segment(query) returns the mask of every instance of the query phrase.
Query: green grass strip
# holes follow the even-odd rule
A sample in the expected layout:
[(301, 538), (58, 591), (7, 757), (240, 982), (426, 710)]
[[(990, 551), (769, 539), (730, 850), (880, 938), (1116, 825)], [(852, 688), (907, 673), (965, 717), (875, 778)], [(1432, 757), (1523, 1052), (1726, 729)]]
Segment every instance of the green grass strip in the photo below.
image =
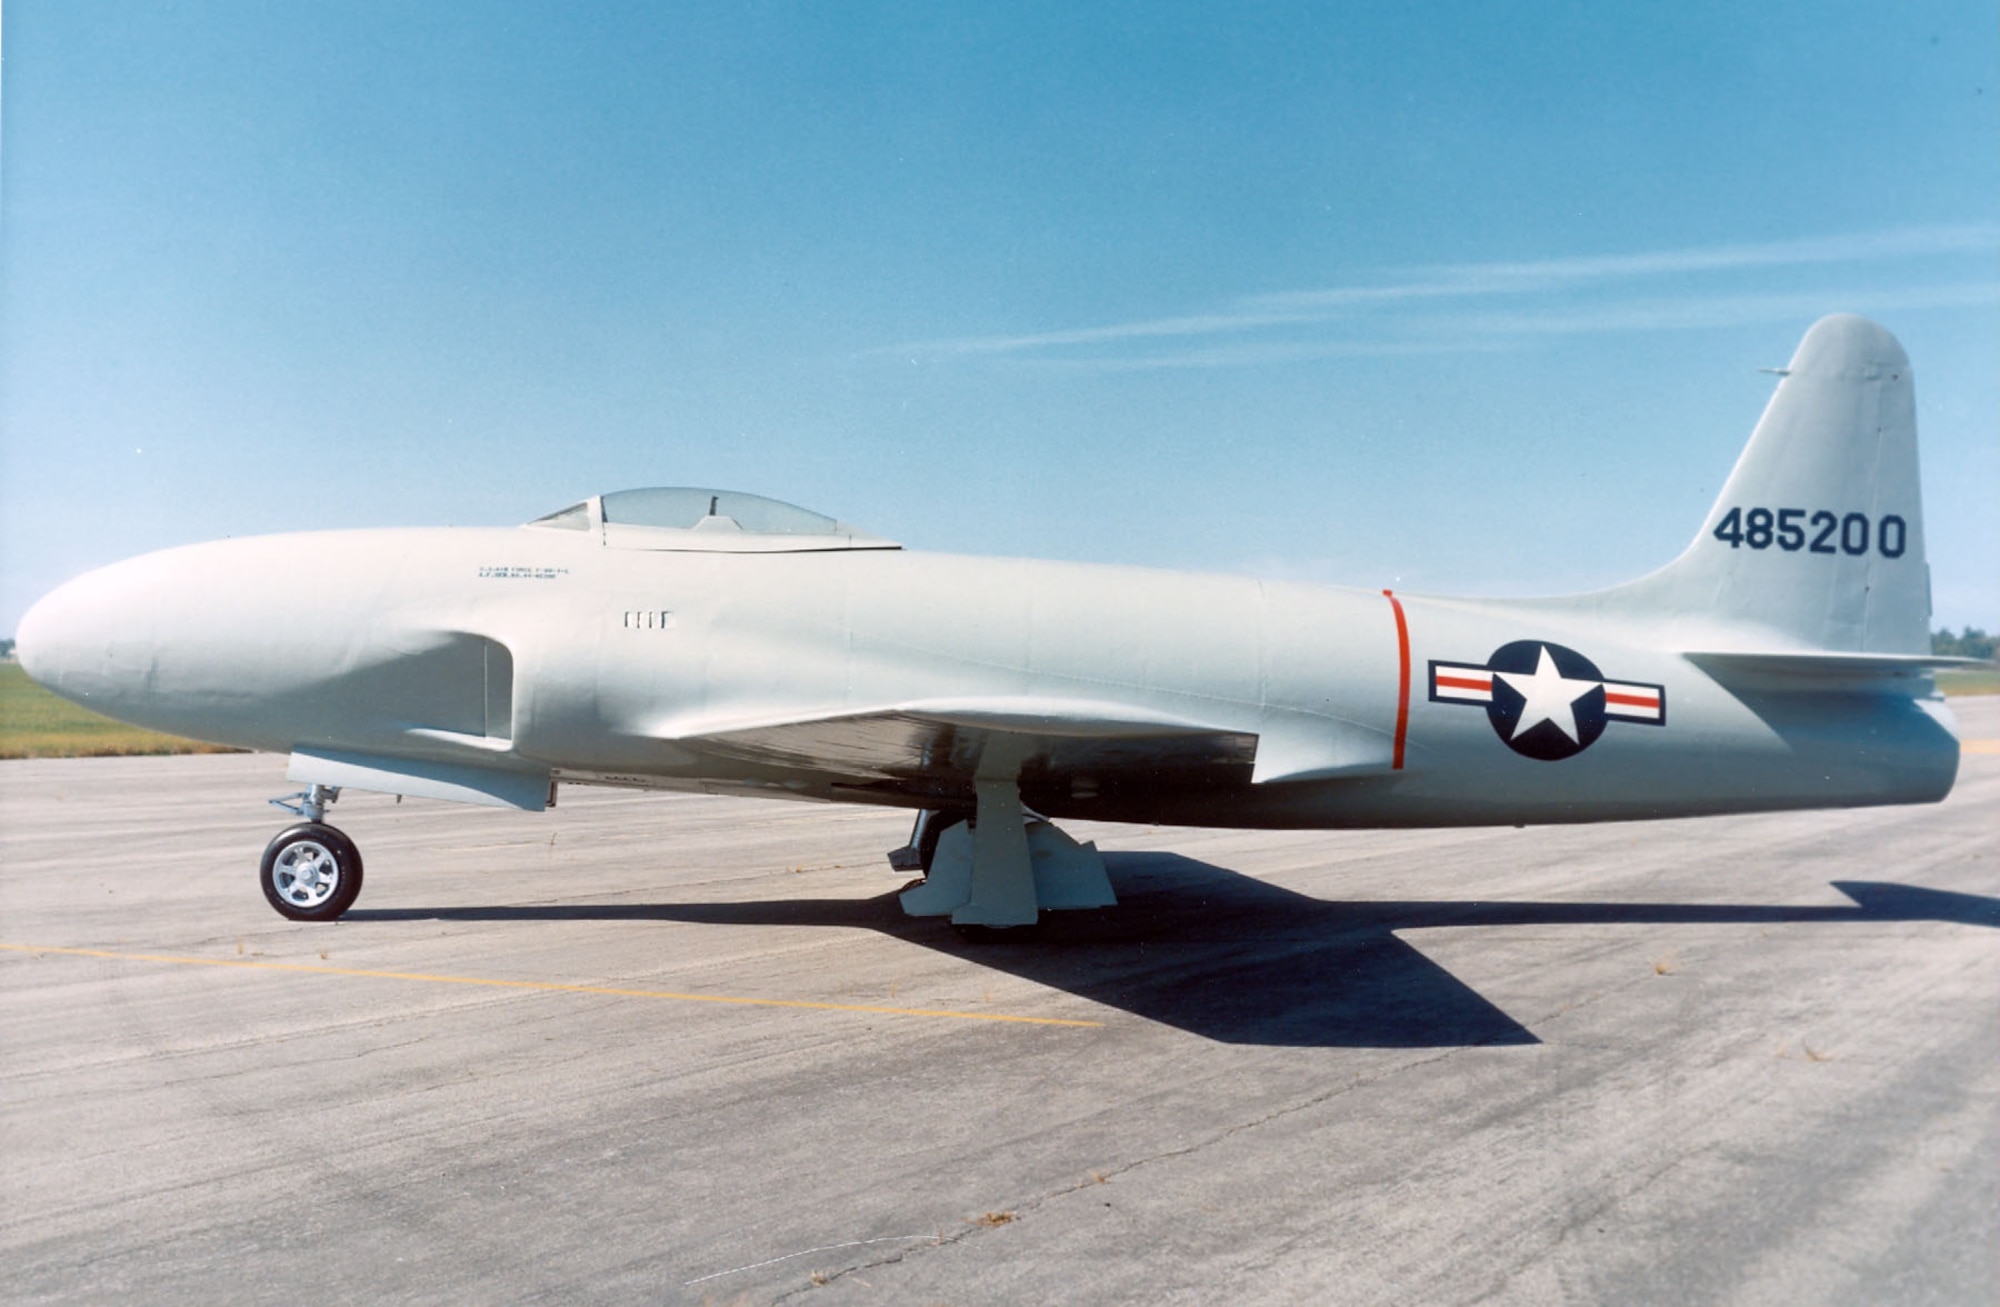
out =
[(155, 732), (117, 722), (57, 696), (34, 683), (17, 662), (0, 662), (0, 759), (178, 754), (186, 753), (232, 752), (236, 750)]

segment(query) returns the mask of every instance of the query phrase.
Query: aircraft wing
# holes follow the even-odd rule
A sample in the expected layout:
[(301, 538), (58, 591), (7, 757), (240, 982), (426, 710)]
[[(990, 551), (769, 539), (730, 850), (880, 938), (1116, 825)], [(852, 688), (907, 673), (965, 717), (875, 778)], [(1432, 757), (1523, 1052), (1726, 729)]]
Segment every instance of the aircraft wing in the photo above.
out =
[(1157, 786), (1242, 783), (1245, 771), (1257, 783), (1385, 772), (1391, 767), (1391, 743), (1386, 735), (1340, 719), (1269, 710), (1260, 713), (1254, 730), (1111, 702), (1023, 696), (926, 700), (830, 714), (666, 723), (654, 733), (683, 747), (760, 766), (817, 772), (863, 786), (912, 785), (940, 791), (964, 789), (987, 771), (1021, 775), (1025, 785), (1111, 785), (1136, 781)]
[(1257, 735), (1112, 704), (1030, 698), (918, 702), (821, 716), (714, 723), (678, 723), (663, 734), (681, 746), (751, 764), (837, 776), (853, 784), (910, 783), (941, 790), (968, 787), (983, 769), (1016, 769), (1030, 783), (1116, 776), (1130, 772), (1173, 773), (1193, 782), (1203, 775), (1250, 768), (1256, 755)]

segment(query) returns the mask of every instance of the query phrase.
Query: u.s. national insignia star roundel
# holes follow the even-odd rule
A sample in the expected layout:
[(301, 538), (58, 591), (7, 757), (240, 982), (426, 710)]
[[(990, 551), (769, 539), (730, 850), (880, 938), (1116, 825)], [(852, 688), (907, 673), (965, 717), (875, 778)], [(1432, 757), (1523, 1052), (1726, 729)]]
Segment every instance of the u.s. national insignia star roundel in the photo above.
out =
[(1559, 761), (1581, 752), (1599, 738), (1610, 721), (1665, 725), (1665, 698), (1663, 685), (1610, 681), (1581, 653), (1546, 641), (1522, 640), (1503, 645), (1483, 664), (1430, 661), (1430, 701), (1483, 706), (1498, 737), (1516, 752), (1541, 761)]

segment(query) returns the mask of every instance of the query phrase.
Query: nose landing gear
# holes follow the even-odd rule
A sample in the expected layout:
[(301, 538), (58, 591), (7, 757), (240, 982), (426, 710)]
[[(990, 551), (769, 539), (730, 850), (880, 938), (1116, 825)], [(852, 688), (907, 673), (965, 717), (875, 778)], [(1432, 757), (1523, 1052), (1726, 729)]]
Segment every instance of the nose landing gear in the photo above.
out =
[(279, 914), (293, 920), (322, 922), (336, 920), (352, 906), (362, 888), (363, 866), (358, 849), (346, 835), (323, 821), (326, 806), (338, 798), (338, 788), (315, 784), (308, 790), (271, 803), (308, 819), (279, 833), (267, 847), (260, 863), (260, 884), (267, 900)]

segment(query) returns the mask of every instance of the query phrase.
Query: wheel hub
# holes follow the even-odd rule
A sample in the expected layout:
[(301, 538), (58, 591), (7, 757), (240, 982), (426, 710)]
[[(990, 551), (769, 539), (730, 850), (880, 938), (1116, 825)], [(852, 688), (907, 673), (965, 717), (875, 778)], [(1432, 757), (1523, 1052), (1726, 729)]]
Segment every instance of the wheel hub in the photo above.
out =
[(338, 867), (330, 851), (318, 842), (307, 840), (294, 844), (281, 855), (274, 870), (279, 891), (287, 900), (300, 907), (309, 908), (317, 906), (330, 898), (338, 884)]

